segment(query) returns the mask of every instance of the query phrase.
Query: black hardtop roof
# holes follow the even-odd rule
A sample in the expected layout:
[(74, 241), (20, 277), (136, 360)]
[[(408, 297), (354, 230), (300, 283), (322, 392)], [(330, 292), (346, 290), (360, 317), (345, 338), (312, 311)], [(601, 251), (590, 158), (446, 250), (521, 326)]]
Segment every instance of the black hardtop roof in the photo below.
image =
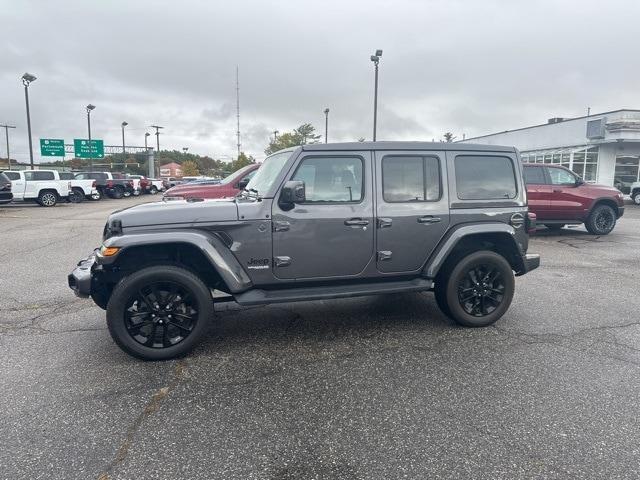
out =
[(515, 147), (464, 143), (458, 143), (418, 141), (369, 141), (365, 142), (322, 143), (302, 145), (302, 151), (335, 151), (340, 150), (344, 151), (353, 150), (434, 150), (440, 151), (444, 150), (455, 151), (486, 151), (509, 152), (515, 152)]

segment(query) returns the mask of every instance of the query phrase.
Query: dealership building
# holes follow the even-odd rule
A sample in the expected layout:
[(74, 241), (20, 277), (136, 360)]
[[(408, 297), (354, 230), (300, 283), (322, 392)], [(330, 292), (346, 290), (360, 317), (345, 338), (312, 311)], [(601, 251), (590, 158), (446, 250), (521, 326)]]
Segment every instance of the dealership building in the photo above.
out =
[(628, 194), (630, 184), (640, 180), (640, 110), (621, 109), (587, 116), (572, 118), (550, 118), (547, 123), (465, 139), (463, 143), (476, 143), (490, 145), (512, 145), (519, 149), (524, 162), (557, 164), (565, 166), (584, 178), (585, 181), (615, 186)]

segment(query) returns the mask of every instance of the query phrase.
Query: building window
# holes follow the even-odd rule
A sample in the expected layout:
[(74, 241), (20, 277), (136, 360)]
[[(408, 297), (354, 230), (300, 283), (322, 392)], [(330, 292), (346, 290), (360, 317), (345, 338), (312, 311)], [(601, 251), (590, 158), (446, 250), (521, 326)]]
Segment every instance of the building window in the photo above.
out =
[(640, 180), (639, 174), (640, 166), (640, 156), (621, 155), (617, 155), (614, 173), (614, 186), (624, 194), (629, 194), (631, 184)]
[(558, 150), (536, 151), (523, 153), (523, 158), (526, 155), (530, 162), (561, 165), (571, 170), (588, 182), (595, 182), (598, 176), (599, 146), (582, 146), (580, 147), (569, 148)]

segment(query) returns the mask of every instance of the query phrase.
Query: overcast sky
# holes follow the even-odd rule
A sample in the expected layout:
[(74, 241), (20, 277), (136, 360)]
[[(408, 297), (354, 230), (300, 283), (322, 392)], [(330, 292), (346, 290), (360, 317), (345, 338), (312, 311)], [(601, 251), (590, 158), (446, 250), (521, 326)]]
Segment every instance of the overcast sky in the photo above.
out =
[[(324, 132), (324, 108), (330, 107), (330, 141), (349, 141), (372, 136), (373, 66), (369, 58), (377, 47), (384, 50), (380, 65), (378, 140), (432, 140), (447, 131), (466, 137), (545, 122), (548, 117), (584, 115), (588, 106), (595, 112), (624, 108), (640, 108), (640, 62), (638, 58), (640, 7), (639, 1), (526, 1), (510, 0), (454, 1), (303, 1), (182, 0), (178, 1), (112, 0), (106, 1), (0, 0), (0, 122), (18, 126), (10, 134), (13, 158), (28, 161), (26, 118), (21, 75), (27, 71), (39, 77), (30, 88), (33, 146), (39, 160), (38, 138), (86, 138), (85, 104), (97, 105), (92, 115), (92, 138), (102, 138), (106, 144), (121, 144), (120, 123), (127, 120), (127, 144), (142, 145), (150, 124), (164, 125), (160, 148), (190, 148), (190, 152), (226, 159), (235, 155), (235, 67), (239, 65), (242, 150), (261, 159), (272, 130), (286, 131), (308, 121)], [(6, 155), (2, 128), (0, 156)]]

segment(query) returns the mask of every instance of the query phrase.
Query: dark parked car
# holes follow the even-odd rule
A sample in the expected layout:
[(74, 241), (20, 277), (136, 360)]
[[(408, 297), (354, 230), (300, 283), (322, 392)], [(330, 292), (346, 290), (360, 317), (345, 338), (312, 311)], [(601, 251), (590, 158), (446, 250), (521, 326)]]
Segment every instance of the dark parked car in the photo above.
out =
[(106, 195), (117, 199), (134, 194), (134, 181), (126, 178), (124, 174), (113, 173), (109, 172), (83, 172), (76, 174), (76, 179), (92, 179), (96, 181), (96, 187), (101, 197)]
[(550, 229), (558, 230), (568, 224), (585, 224), (586, 229), (593, 235), (605, 235), (611, 232), (615, 226), (617, 220), (624, 214), (624, 203), (622, 193), (615, 188), (606, 186), (586, 183), (578, 176), (567, 168), (558, 165), (538, 164), (524, 164), (523, 170), (527, 191), (529, 207), (532, 212), (536, 214), (538, 223), (542, 223)]
[(13, 199), (12, 189), (12, 185), (11, 181), (7, 176), (0, 172), (0, 204), (5, 204), (11, 202)]
[[(495, 323), (508, 309), (515, 291), (515, 277), (539, 267), (539, 256), (527, 253), (530, 223), (518, 152), (512, 147), (423, 142), (358, 142), (337, 144), (313, 144), (281, 151), (268, 157), (240, 195), (231, 199), (148, 203), (113, 213), (105, 224), (102, 246), (69, 275), (68, 283), (78, 296), (91, 296), (96, 304), (106, 310), (108, 330), (117, 344), (127, 352), (142, 359), (167, 359), (186, 353), (201, 338), (214, 314), (214, 302), (232, 300), (243, 306), (403, 292), (433, 291), (441, 311), (463, 326), (480, 327)], [(228, 294), (226, 298), (212, 297), (212, 289)]]

